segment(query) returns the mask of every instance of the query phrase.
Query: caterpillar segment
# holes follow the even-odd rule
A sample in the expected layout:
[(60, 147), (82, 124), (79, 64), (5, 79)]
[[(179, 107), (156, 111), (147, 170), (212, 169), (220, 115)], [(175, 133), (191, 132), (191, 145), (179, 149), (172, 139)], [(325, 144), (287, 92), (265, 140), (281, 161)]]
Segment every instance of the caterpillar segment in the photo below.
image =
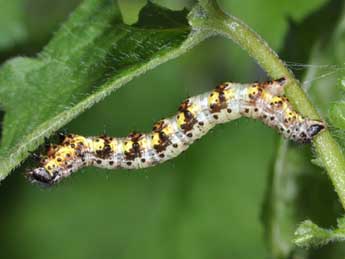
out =
[(123, 138), (115, 138), (103, 135), (98, 137), (85, 137), (78, 135), (65, 135), (60, 145), (51, 145), (48, 150), (43, 156), (38, 167), (26, 173), (30, 181), (44, 185), (52, 185), (57, 183), (79, 169), (88, 166), (92, 166), (110, 169), (134, 169), (150, 167), (175, 157), (185, 150), (196, 140), (200, 138), (216, 125), (234, 120), (241, 117), (247, 117), (260, 120), (270, 127), (276, 128), (286, 138), (301, 143), (308, 143), (316, 135), (325, 128), (325, 124), (320, 121), (304, 118), (294, 110), (288, 100), (283, 94), (287, 81), (285, 78), (261, 83), (244, 84), (226, 82), (218, 86), (213, 90), (194, 97), (189, 98), (182, 102), (176, 115), (159, 121), (155, 123), (150, 133), (142, 133), (134, 132)]

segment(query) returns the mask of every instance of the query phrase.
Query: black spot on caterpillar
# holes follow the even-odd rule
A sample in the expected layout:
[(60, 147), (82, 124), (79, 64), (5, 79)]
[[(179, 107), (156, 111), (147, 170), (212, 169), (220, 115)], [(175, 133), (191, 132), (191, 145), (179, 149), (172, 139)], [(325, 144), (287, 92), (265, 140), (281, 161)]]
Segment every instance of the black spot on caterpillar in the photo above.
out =
[(284, 137), (300, 143), (307, 143), (326, 126), (323, 122), (304, 118), (294, 110), (288, 100), (283, 94), (286, 79), (282, 78), (277, 80), (251, 84), (223, 83), (213, 90), (200, 95), (189, 98), (181, 103), (177, 114), (169, 118), (157, 122), (150, 133), (132, 133), (128, 136), (123, 138), (114, 138), (106, 136), (94, 137), (85, 137), (78, 135), (63, 135), (60, 145), (50, 145), (46, 154), (41, 156), (40, 165), (26, 174), (30, 181), (45, 185), (52, 185), (57, 183), (82, 167), (93, 166), (111, 169), (123, 168), (132, 169), (150, 167), (176, 157), (185, 150), (197, 139), (204, 135), (217, 124), (228, 122), (243, 116), (261, 120), (265, 124), (271, 127), (277, 128)]

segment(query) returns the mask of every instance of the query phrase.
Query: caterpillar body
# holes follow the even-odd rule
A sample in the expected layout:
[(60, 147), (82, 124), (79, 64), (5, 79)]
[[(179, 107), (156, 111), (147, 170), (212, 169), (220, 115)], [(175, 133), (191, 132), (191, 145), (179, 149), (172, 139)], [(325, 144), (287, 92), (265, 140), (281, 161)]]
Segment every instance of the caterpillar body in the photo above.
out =
[(186, 99), (180, 106), (177, 114), (169, 118), (158, 121), (150, 133), (132, 133), (122, 138), (115, 138), (103, 135), (98, 137), (85, 137), (78, 135), (66, 135), (59, 145), (51, 145), (45, 155), (41, 156), (40, 166), (27, 172), (27, 177), (33, 182), (45, 185), (52, 185), (57, 183), (82, 167), (91, 166), (112, 169), (122, 168), (127, 169), (133, 169), (151, 167), (177, 156), (196, 140), (200, 138), (216, 125), (237, 119), (243, 116), (261, 120), (268, 126), (276, 128), (284, 137), (300, 143), (307, 143), (326, 126), (323, 122), (304, 118), (294, 110), (288, 100), (283, 94), (287, 81), (284, 77), (280, 79), (259, 83), (246, 84), (232, 83), (227, 82), (218, 86), (213, 90), (197, 96)]

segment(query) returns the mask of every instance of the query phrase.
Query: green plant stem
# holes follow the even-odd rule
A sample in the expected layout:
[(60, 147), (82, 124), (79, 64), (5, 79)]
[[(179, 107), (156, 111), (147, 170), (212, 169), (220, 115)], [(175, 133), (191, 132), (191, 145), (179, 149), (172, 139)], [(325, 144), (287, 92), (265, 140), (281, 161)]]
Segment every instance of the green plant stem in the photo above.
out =
[[(247, 52), (250, 56), (254, 58), (263, 69), (273, 78), (286, 77), (289, 82), (285, 91), (287, 96), (299, 112), (305, 116), (315, 119), (322, 119), (309, 100), (291, 71), (287, 68), (283, 62), (261, 37), (239, 19), (235, 17), (226, 14), (220, 9), (215, 0), (211, 1), (201, 1), (199, 5), (191, 12), (190, 17), (191, 23), (195, 30), (208, 30), (217, 35), (222, 35), (232, 40)], [(345, 159), (337, 142), (332, 137), (329, 131), (326, 129), (316, 137), (313, 142), (316, 152), (325, 167), (339, 197), (343, 207), (345, 208)]]

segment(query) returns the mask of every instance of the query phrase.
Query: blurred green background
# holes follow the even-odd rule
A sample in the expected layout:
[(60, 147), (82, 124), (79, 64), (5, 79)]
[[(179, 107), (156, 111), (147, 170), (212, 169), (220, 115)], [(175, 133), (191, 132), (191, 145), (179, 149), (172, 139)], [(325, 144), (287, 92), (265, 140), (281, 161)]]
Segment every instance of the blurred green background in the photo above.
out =
[[(181, 156), (155, 168), (135, 171), (112, 171), (90, 168), (81, 171), (54, 188), (42, 189), (26, 182), (22, 174), (24, 167), (15, 171), (0, 185), (0, 258), (182, 258), (190, 259), (213, 258), (276, 258), (275, 247), (270, 246), (269, 220), (275, 219), (269, 210), (273, 167), (280, 138), (276, 132), (255, 121), (241, 119), (232, 123), (218, 126)], [(222, 81), (248, 82), (267, 79), (265, 75), (249, 57), (230, 41), (217, 38), (206, 41), (182, 57), (163, 65), (133, 81), (80, 116), (65, 128), (70, 132), (86, 135), (98, 135), (104, 133), (115, 136), (123, 136), (134, 130), (149, 131), (155, 121), (174, 113), (179, 104), (184, 98), (209, 90)], [(224, 9), (245, 21), (261, 35), (286, 61), (309, 63), (313, 45), (331, 29), (341, 14), (342, 1), (310, 0), (300, 1), (250, 0), (236, 1), (222, 0), (221, 4)], [(45, 0), (0, 0), (0, 62), (19, 55), (33, 56), (40, 51), (80, 1), (76, 0), (49, 1)], [(287, 195), (289, 215), (281, 224), (288, 225), (287, 236), (292, 238), (293, 231), (299, 222), (308, 218), (326, 227), (333, 225), (341, 210), (326, 174), (316, 167), (309, 164), (311, 154), (307, 148), (293, 146), (298, 155), (292, 156), (291, 163), (296, 166), (291, 175), (295, 177)], [(344, 258), (345, 249), (343, 244), (332, 244), (322, 248), (308, 251), (289, 247), (290, 254), (281, 258)], [(147, 1), (121, 0), (120, 4), (125, 22), (134, 23), (139, 10)], [(193, 1), (155, 0), (159, 4), (176, 10), (193, 5)], [(321, 22), (307, 30), (302, 26), (309, 21)], [(302, 80), (307, 69), (296, 71)]]

